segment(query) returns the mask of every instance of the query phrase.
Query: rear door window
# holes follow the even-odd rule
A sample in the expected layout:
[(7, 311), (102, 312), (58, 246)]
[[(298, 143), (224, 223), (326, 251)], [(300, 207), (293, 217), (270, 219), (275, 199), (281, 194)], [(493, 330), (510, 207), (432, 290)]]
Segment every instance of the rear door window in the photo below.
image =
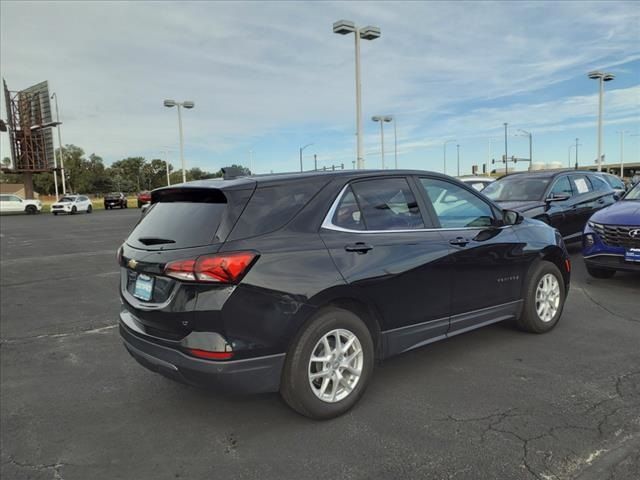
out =
[(225, 196), (218, 189), (211, 192), (206, 191), (186, 193), (180, 196), (169, 197), (165, 201), (161, 200), (153, 204), (128, 237), (127, 243), (134, 248), (149, 250), (163, 250), (187, 248), (209, 245), (213, 243), (215, 235), (227, 208), (227, 202)]
[(230, 235), (229, 240), (243, 239), (275, 231), (281, 228), (294, 218), (311, 199), (329, 182), (327, 178), (308, 178), (297, 182), (290, 181), (275, 185), (259, 185), (249, 202)]
[(332, 224), (341, 228), (352, 230), (365, 230), (365, 228), (362, 214), (351, 187), (349, 186), (344, 192), (337, 207), (332, 219)]
[(574, 192), (578, 195), (588, 193), (593, 190), (590, 183), (588, 178), (584, 175), (571, 175), (571, 181)]
[(416, 200), (405, 178), (385, 178), (355, 182), (351, 186), (357, 202), (364, 226), (368, 231), (404, 230), (424, 228), (424, 222)]

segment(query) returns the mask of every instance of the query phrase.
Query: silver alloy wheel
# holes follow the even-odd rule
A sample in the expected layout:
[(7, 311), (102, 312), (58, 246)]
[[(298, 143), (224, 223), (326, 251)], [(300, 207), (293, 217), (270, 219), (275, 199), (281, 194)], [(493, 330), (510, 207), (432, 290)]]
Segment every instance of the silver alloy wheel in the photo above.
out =
[(308, 377), (311, 388), (315, 395), (321, 400), (328, 403), (333, 403), (343, 400), (354, 390), (360, 379), (364, 362), (363, 350), (359, 340), (355, 334), (345, 329), (336, 329), (325, 334), (317, 343), (312, 351), (308, 369)]
[(546, 273), (539, 281), (536, 291), (535, 306), (538, 317), (544, 322), (547, 323), (551, 321), (555, 316), (560, 306), (560, 286), (556, 276), (550, 273)]

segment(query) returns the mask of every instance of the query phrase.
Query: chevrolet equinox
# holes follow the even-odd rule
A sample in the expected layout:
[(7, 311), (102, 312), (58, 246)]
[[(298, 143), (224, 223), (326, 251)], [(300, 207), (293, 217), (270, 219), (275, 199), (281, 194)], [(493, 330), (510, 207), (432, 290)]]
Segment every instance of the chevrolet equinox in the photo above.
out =
[(560, 233), (544, 223), (501, 208), (469, 186), (444, 175), (429, 172), (397, 170), (285, 174), (196, 181), (152, 191), (150, 207), (117, 252), (121, 275), (120, 333), (129, 352), (144, 367), (186, 384), (211, 387), (219, 391), (280, 392), (285, 402), (302, 415), (322, 420), (343, 414), (361, 398), (370, 380), (376, 359), (382, 359), (495, 322), (513, 320), (523, 331), (546, 333), (559, 321), (569, 286), (570, 262)]

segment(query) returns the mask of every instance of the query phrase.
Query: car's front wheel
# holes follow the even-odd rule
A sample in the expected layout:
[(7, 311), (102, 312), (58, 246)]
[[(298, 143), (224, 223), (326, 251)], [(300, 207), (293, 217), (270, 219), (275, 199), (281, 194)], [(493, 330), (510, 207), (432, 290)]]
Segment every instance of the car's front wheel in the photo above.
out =
[(565, 284), (562, 274), (556, 265), (547, 261), (541, 261), (532, 268), (526, 281), (524, 293), (524, 301), (523, 310), (517, 321), (518, 326), (523, 330), (534, 333), (544, 333), (554, 328), (562, 313), (566, 296)]
[(77, 213), (77, 209), (76, 206), (73, 206), (71, 210), (71, 214), (73, 215), (73, 214)]
[(92, 207), (90, 204), (87, 208), (86, 213), (90, 214), (91, 212), (92, 214)]
[(611, 270), (589, 266), (587, 266), (587, 270), (590, 275), (595, 278), (602, 279), (608, 279), (614, 276), (616, 272), (615, 270)]
[(27, 214), (35, 214), (37, 213), (37, 209), (36, 207), (32, 205), (28, 205), (25, 210)]
[(374, 360), (374, 344), (368, 328), (360, 318), (349, 311), (337, 308), (330, 308), (322, 311), (311, 321), (297, 337), (288, 353), (282, 377), (281, 394), (287, 404), (301, 414), (316, 419), (329, 419), (343, 414), (355, 405), (365, 391), (373, 370)]

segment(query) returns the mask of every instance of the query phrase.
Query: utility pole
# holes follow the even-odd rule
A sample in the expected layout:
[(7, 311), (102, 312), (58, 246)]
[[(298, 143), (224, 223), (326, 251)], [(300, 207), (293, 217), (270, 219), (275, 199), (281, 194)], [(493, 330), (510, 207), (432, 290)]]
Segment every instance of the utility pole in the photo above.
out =
[(460, 145), (458, 144), (456, 145), (457, 149), (457, 175), (459, 178), (460, 174)]
[(314, 171), (317, 171), (317, 154), (314, 154)]
[(575, 168), (577, 171), (578, 167), (578, 153), (579, 139), (577, 138), (574, 140), (576, 141), (575, 148)]
[(504, 136), (505, 152), (504, 156), (505, 162), (505, 175), (508, 175), (508, 143), (507, 139), (508, 123), (504, 122), (504, 129), (505, 133)]

